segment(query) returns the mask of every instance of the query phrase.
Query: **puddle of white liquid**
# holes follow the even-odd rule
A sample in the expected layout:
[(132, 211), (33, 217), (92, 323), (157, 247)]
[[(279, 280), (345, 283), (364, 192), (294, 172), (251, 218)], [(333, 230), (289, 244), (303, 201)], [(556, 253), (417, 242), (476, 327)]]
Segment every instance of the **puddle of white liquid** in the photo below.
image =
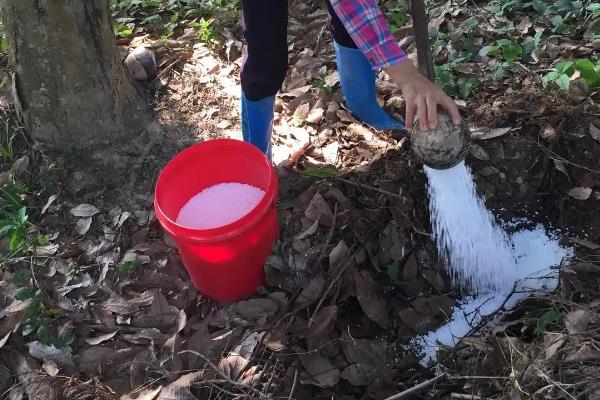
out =
[[(429, 182), (430, 210), (434, 236), (439, 254), (449, 265), (455, 288), (459, 287), (468, 294), (454, 310), (450, 321), (435, 331), (414, 339), (412, 345), (420, 348), (425, 357), (421, 362), (435, 361), (437, 351), (440, 345), (452, 347), (482, 321), (483, 317), (492, 315), (501, 309), (511, 309), (519, 302), (532, 294), (555, 289), (558, 283), (557, 270), (553, 268), (572, 255), (572, 249), (559, 246), (559, 240), (547, 232), (542, 224), (534, 228), (518, 230), (509, 237), (476, 193), (475, 187), (470, 171), (463, 162), (455, 167), (445, 170), (436, 170), (424, 167)], [(515, 227), (520, 222), (514, 221), (505, 225)]]
[(455, 309), (449, 322), (435, 331), (423, 336), (413, 339), (412, 345), (420, 348), (424, 355), (423, 364), (436, 361), (436, 353), (440, 345), (451, 347), (455, 345), (474, 328), (479, 325), (483, 317), (492, 315), (502, 309), (511, 309), (521, 301), (532, 294), (549, 292), (555, 289), (558, 283), (558, 271), (552, 267), (559, 265), (565, 260), (573, 256), (571, 248), (562, 247), (556, 237), (552, 237), (542, 224), (532, 229), (526, 229), (515, 232), (510, 238), (514, 245), (517, 273), (512, 282), (514, 291), (507, 293), (500, 291), (466, 297)]

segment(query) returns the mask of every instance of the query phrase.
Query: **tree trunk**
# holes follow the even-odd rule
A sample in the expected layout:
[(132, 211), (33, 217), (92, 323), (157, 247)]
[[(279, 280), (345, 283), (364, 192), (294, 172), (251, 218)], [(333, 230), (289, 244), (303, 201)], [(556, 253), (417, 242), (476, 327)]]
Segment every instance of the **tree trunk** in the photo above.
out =
[(148, 106), (135, 89), (121, 62), (114, 37), (108, 0), (0, 0), (9, 48), (9, 57), (14, 76), (14, 96), (17, 107), (31, 136), (38, 141), (58, 150), (85, 150), (123, 142), (128, 136), (143, 129), (149, 121), (150, 114)]

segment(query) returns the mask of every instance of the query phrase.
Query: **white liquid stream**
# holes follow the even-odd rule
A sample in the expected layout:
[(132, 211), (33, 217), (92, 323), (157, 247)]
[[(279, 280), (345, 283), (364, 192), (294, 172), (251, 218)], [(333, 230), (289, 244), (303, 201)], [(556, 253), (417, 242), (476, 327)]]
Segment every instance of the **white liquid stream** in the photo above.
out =
[(557, 272), (551, 268), (559, 264), (572, 253), (571, 249), (561, 247), (556, 238), (551, 238), (542, 225), (530, 230), (521, 230), (509, 237), (495, 222), (494, 217), (477, 195), (471, 174), (464, 162), (446, 171), (424, 167), (429, 181), (430, 209), (434, 235), (440, 255), (444, 258), (449, 266), (454, 283), (470, 294), (454, 311), (452, 318), (448, 323), (437, 330), (414, 340), (424, 351), (427, 360), (434, 360), (438, 345), (453, 346), (486, 316), (493, 314), (501, 307), (509, 309), (533, 292), (554, 289), (558, 283)]

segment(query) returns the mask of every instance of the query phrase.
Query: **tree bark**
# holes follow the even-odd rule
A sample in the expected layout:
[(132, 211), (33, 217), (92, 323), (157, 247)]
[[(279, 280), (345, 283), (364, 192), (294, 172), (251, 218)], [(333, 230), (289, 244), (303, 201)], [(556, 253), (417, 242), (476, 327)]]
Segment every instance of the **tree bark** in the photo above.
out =
[(148, 106), (135, 89), (121, 62), (114, 37), (108, 0), (0, 0), (9, 48), (9, 60), (13, 71), (15, 103), (29, 133), (36, 140), (58, 150), (69, 151), (85, 150), (115, 144), (121, 144), (130, 135), (143, 129), (150, 120), (150, 114)]
[(428, 24), (428, 20), (424, 4), (424, 0), (411, 0), (411, 10), (413, 22), (413, 27), (415, 34), (415, 39), (417, 51), (418, 65), (421, 73), (434, 83), (435, 81), (434, 66), (431, 51), (431, 47), (429, 41)]

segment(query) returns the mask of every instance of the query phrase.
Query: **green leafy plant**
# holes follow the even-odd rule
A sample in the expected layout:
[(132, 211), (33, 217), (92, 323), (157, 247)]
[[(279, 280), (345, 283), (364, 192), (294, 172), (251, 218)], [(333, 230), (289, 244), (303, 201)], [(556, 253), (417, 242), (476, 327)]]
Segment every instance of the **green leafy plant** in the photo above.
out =
[(62, 314), (62, 310), (55, 308), (49, 308), (44, 304), (42, 291), (35, 286), (35, 281), (29, 271), (22, 270), (15, 273), (13, 282), (19, 287), (13, 292), (12, 297), (19, 301), (28, 302), (27, 308), (25, 310), (25, 317), (21, 329), (21, 334), (26, 337), (30, 337), (35, 340), (39, 340), (44, 345), (65, 349), (73, 342), (73, 338), (68, 336), (60, 337), (55, 335), (53, 326)]
[(409, 19), (409, 9), (407, 1), (397, 1), (399, 2), (394, 2), (394, 6), (389, 9), (387, 13), (388, 20), (393, 34), (406, 25)]
[(12, 120), (8, 119), (4, 121), (0, 135), (0, 150), (1, 162), (9, 164), (14, 160), (15, 152), (14, 145), (15, 141), (19, 134), (23, 133), (23, 128), (14, 124)]
[(318, 178), (323, 178), (332, 177), (337, 175), (337, 170), (333, 167), (321, 167), (323, 168), (315, 167), (309, 167), (304, 170), (304, 173), (310, 176)]
[(125, 38), (133, 36), (134, 32), (134, 25), (132, 24), (126, 24), (121, 22), (117, 22), (114, 27), (115, 36)]
[(5, 36), (5, 30), (4, 26), (0, 21), (0, 53), (7, 53), (8, 51), (8, 43)]
[(203, 43), (209, 43), (212, 39), (214, 34), (213, 29), (213, 24), (214, 20), (212, 19), (204, 20), (206, 19), (202, 18), (197, 21), (193, 21), (189, 23), (189, 26), (195, 29), (199, 36)]
[(163, 38), (169, 38), (177, 34), (182, 33), (184, 28), (189, 27), (195, 28), (204, 42), (209, 43), (213, 37), (216, 21), (221, 26), (234, 25), (238, 21), (237, 10), (238, 0), (112, 0), (111, 7), (116, 24), (115, 33), (121, 37), (131, 37), (137, 32), (142, 30), (159, 34)]
[(563, 313), (555, 309), (550, 309), (535, 318), (535, 332), (537, 335), (541, 335), (545, 333), (548, 329), (550, 327), (561, 321), (564, 317)]
[(141, 261), (134, 260), (133, 261), (129, 261), (123, 262), (118, 265), (118, 270), (122, 273), (130, 275), (134, 274), (142, 265)]
[(392, 285), (397, 285), (400, 280), (400, 267), (399, 262), (396, 260), (389, 264), (386, 268), (386, 272), (388, 279)]
[(508, 39), (500, 39), (493, 45), (484, 46), (479, 52), (479, 55), (482, 57), (493, 55), (499, 55), (502, 61), (507, 62), (513, 62), (519, 60), (523, 52), (523, 47), (518, 43)]
[(0, 238), (5, 237), (9, 237), (9, 250), (11, 254), (16, 254), (24, 250), (27, 245), (27, 241), (25, 231), (28, 221), (27, 209), (22, 206), (19, 210), (13, 213), (5, 210), (0, 210), (4, 218), (0, 220)]
[(593, 2), (588, 4), (585, 8), (585, 10), (588, 14), (588, 18), (592, 20), (597, 19), (600, 15), (600, 3), (598, 2)]
[(318, 79), (316, 79), (314, 84), (313, 86), (322, 90), (329, 95), (331, 95), (333, 90), (333, 87), (329, 86), (325, 78), (325, 75), (321, 75)]
[(570, 82), (577, 71), (580, 77), (582, 77), (590, 87), (597, 87), (600, 83), (600, 62), (587, 59), (580, 59), (575, 61), (564, 61), (556, 64), (553, 70), (551, 71), (542, 78), (542, 81), (546, 84), (552, 83), (556, 85), (561, 89), (566, 92), (569, 90)]
[(465, 100), (469, 98), (474, 88), (480, 83), (478, 79), (473, 77), (461, 77), (457, 78), (455, 75), (454, 70), (457, 64), (455, 63), (448, 63), (441, 66), (435, 66), (434, 70), (436, 76), (436, 80), (447, 94), (451, 96), (456, 96)]

